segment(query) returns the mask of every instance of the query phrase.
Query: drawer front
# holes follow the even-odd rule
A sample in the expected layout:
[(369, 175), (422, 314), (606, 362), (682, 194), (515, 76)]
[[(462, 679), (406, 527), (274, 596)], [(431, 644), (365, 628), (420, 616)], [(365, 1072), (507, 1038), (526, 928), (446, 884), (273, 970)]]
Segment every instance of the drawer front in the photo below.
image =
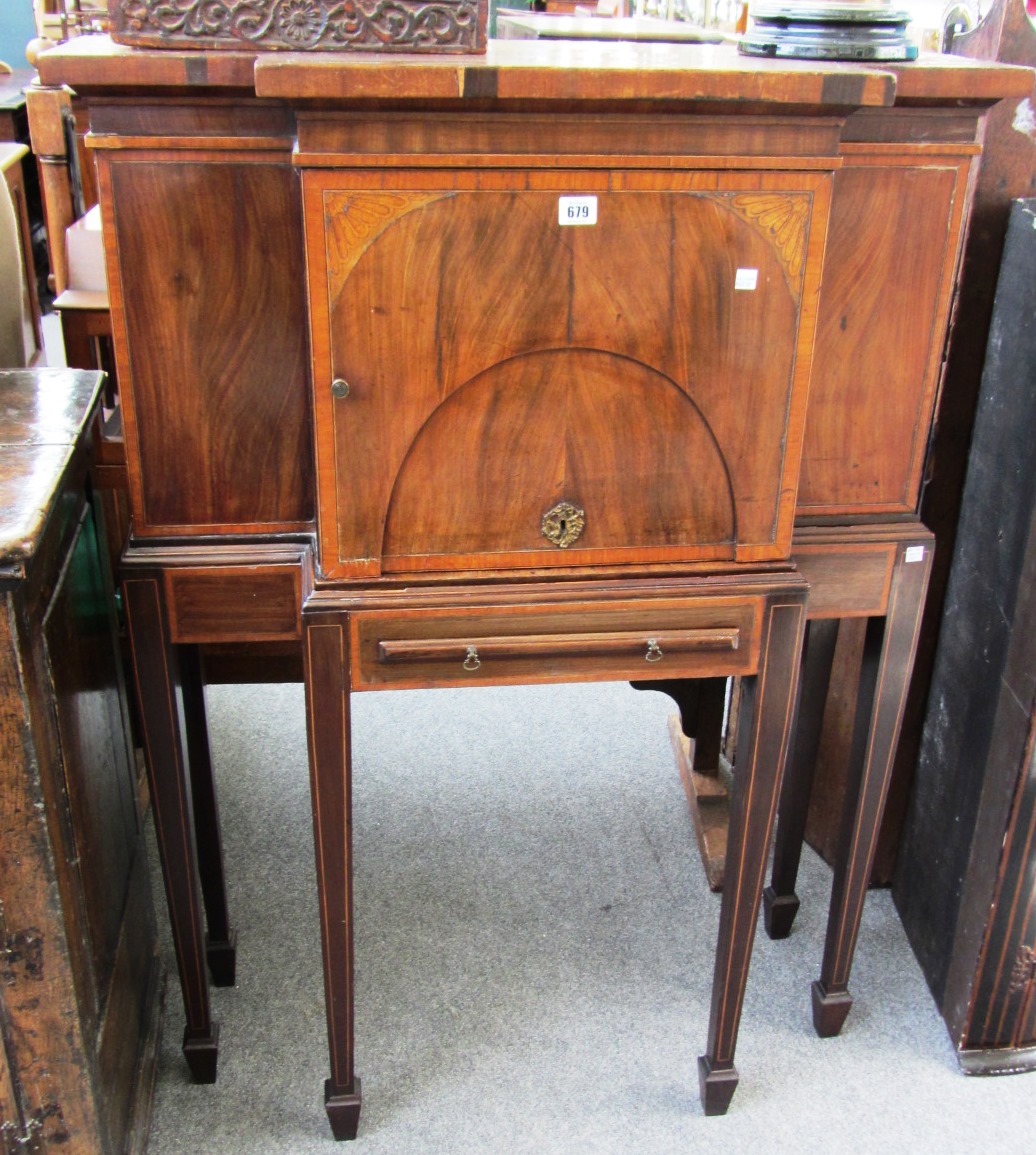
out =
[(829, 181), (823, 173), (675, 172), (398, 172), (391, 175), (331, 170), (303, 174), (311, 282), (321, 569), (330, 578), (400, 573), (785, 558), (789, 550)]
[(750, 674), (756, 669), (762, 601), (757, 598), (710, 599), (707, 605), (665, 600), (608, 604), (576, 603), (566, 606), (419, 610), (403, 613), (365, 610), (352, 616), (352, 689), (411, 688), (465, 684), (515, 684), (535, 682), (642, 679)]
[(291, 641), (301, 637), (302, 571), (300, 565), (267, 565), (168, 569), (164, 575), (166, 599), (169, 610), (171, 640), (177, 643), (209, 643), (259, 641)]

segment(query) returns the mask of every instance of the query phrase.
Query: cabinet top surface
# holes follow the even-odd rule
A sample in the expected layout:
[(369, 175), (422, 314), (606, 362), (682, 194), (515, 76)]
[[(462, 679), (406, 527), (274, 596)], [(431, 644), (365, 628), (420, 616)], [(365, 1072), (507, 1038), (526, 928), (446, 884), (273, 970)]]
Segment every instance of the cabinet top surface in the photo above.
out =
[(461, 56), (205, 51), (131, 48), (114, 44), (107, 36), (77, 37), (43, 54), (37, 63), (43, 84), (67, 84), (80, 89), (139, 89), (246, 90), (266, 98), (341, 102), (427, 100), (465, 103), (492, 101), (686, 101), (838, 108), (891, 105), (896, 99), (986, 102), (1031, 91), (1031, 71), (931, 54), (912, 64), (891, 67), (758, 59), (739, 55), (734, 45), (567, 41), (491, 41), (485, 56)]
[(79, 441), (95, 409), (103, 376), (93, 371), (51, 369), (47, 370), (0, 370), (0, 566), (11, 566), (23, 562), (35, 553)]

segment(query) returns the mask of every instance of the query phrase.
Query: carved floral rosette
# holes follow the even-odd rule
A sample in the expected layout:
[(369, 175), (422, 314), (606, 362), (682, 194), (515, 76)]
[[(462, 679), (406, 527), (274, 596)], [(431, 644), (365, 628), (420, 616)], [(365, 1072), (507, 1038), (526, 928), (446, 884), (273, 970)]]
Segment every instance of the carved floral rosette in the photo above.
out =
[(435, 53), (485, 52), (488, 0), (108, 0), (112, 38), (121, 44), (154, 47), (209, 49), (323, 51), (375, 51)]

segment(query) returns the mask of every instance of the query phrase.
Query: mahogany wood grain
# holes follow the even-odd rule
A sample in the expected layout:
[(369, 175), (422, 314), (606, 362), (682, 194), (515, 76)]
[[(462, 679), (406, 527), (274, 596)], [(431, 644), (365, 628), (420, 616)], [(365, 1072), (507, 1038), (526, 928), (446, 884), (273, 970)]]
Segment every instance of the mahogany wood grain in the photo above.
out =
[(301, 637), (300, 617), (302, 596), (300, 569), (297, 562), (293, 565), (174, 568), (165, 573), (165, 595), (169, 609), (171, 638), (175, 643), (292, 640)]
[(798, 517), (917, 513), (921, 479), (938, 384), (972, 156), (902, 156), (850, 151), (836, 183), (803, 455)]
[[(649, 589), (638, 592), (638, 598), (603, 607), (574, 586), (563, 605), (547, 609), (534, 603), (509, 607), (488, 605), (467, 611), (419, 606), (358, 612), (351, 616), (354, 689), (429, 687), (464, 683), (486, 685), (525, 684), (536, 681), (585, 681), (748, 673), (758, 664), (760, 627), (758, 604), (749, 598), (717, 594), (706, 600), (678, 596), (660, 597)], [(386, 661), (386, 654), (404, 643), (412, 655), (424, 643), (426, 652), (408, 661)], [(477, 669), (463, 667), (469, 645), (483, 655)], [(712, 644), (700, 648), (680, 644), (689, 635), (707, 638)], [(657, 662), (648, 644), (653, 637), (663, 653)]]
[(834, 549), (833, 532), (810, 541), (800, 528), (793, 539), (793, 555), (799, 570), (811, 585), (810, 620), (870, 616), (884, 613), (896, 554), (896, 539), (882, 542), (839, 542)]
[[(838, 851), (843, 803), (850, 774), (851, 750), (868, 617), (849, 617), (838, 620), (837, 638), (826, 700), (822, 705), (821, 730), (806, 823), (806, 841), (828, 864), (833, 864)], [(872, 885), (880, 885), (883, 877), (877, 876), (871, 879)]]
[[(714, 173), (650, 173), (345, 174), (305, 173), (316, 386), (315, 395), (323, 561), (329, 578), (401, 570), (563, 566), (644, 560), (775, 560), (787, 554), (817, 281), (827, 204), (824, 178)], [(561, 553), (541, 533), (541, 517), (562, 499), (586, 510), (586, 533)], [(558, 221), (558, 195), (598, 194), (600, 216), (593, 228), (563, 228)], [(754, 269), (759, 289), (739, 291), (732, 272)], [(329, 388), (333, 378), (347, 382), (349, 394), (336, 402)], [(417, 260), (438, 271), (432, 280), (410, 275)], [(533, 294), (514, 294), (515, 281), (537, 286)], [(469, 305), (471, 284), (479, 285), (479, 307)], [(391, 356), (399, 346), (410, 350), (405, 362)]]
[(40, 55), (36, 67), (44, 84), (66, 84), (76, 89), (99, 83), (114, 89), (153, 88), (182, 89), (226, 89), (232, 93), (252, 90), (255, 52), (221, 52), (210, 58), (191, 50), (162, 50), (144, 51), (114, 44), (109, 36), (91, 35), (72, 38)]
[(619, 114), (605, 118), (565, 113), (508, 112), (462, 113), (444, 111), (431, 118), (419, 111), (324, 113), (307, 111), (298, 121), (298, 141), (308, 167), (352, 167), (375, 158), (378, 164), (438, 165), (444, 161), (495, 165), (520, 156), (529, 167), (556, 167), (560, 156), (598, 157), (612, 156), (618, 164), (633, 166), (655, 158), (708, 157), (721, 166), (724, 161), (757, 168), (777, 154), (788, 159), (789, 168), (822, 167), (820, 158), (838, 155), (839, 122), (829, 118), (700, 116), (684, 118), (646, 114)]
[(783, 62), (780, 68), (738, 54), (733, 45), (705, 46), (630, 43), (620, 55), (607, 45), (591, 42), (579, 45), (580, 67), (572, 67), (571, 46), (560, 42), (492, 41), (485, 57), (456, 60), (430, 58), (399, 60), (400, 68), (385, 69), (385, 59), (323, 59), (294, 53), (260, 58), (255, 63), (256, 95), (284, 99), (372, 101), (596, 101), (693, 101), (705, 105), (737, 102), (746, 113), (773, 106), (849, 108), (864, 105), (890, 105), (895, 91), (892, 74), (876, 70), (848, 70), (813, 63)]
[[(134, 531), (141, 536), (217, 532), (267, 533), (308, 528), (312, 515), (309, 422), (305, 383), (304, 280), (296, 227), (297, 191), (291, 170), (275, 150), (236, 164), (217, 153), (187, 160), (100, 154), (99, 177), (107, 246), (119, 256), (108, 276), (123, 402)], [(205, 331), (204, 342), (190, 336)]]
[(409, 640), (381, 641), (378, 645), (379, 660), (386, 662), (400, 662), (436, 660), (447, 655), (465, 655), (469, 650), (477, 648), (479, 654), (468, 657), (511, 657), (542, 658), (555, 654), (571, 657), (606, 657), (634, 653), (650, 662), (663, 661), (667, 653), (729, 652), (739, 648), (740, 632), (737, 628), (705, 628), (701, 629), (659, 631), (648, 637), (648, 632), (615, 631), (578, 634), (536, 634), (480, 638), (478, 647), (467, 646), (465, 639)]

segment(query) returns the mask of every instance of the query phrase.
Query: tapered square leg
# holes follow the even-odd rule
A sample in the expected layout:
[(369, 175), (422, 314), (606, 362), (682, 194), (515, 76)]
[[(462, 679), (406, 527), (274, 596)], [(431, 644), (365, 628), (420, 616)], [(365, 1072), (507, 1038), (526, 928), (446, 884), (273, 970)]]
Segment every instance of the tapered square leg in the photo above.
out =
[(360, 1111), (360, 1081), (354, 1070), (354, 983), (350, 699), (348, 615), (304, 616), (305, 675), (312, 806), (324, 973), (325, 997), (331, 1077), (325, 1084), (325, 1106), (335, 1140), (356, 1138)]
[(899, 546), (885, 617), (868, 619), (851, 755), (850, 775), (835, 866), (830, 911), (820, 978), (813, 988), (813, 1013), (816, 1032), (825, 1038), (839, 1033), (852, 1004), (848, 984), (869, 879), (871, 874), (912, 669), (932, 558), (933, 538), (929, 535)]
[(744, 680), (738, 739), (738, 765), (734, 778), (728, 848), (714, 976), (707, 1053), (698, 1061), (701, 1097), (706, 1115), (725, 1113), (737, 1084), (734, 1055), (781, 776), (790, 737), (805, 617), (805, 586), (799, 594), (783, 593), (768, 606), (757, 677)]
[(177, 652), (170, 642), (160, 578), (153, 572), (135, 572), (127, 561), (123, 588), (135, 688), (158, 847), (186, 1018), (183, 1052), (195, 1082), (208, 1083), (215, 1081), (218, 1056), (218, 1029), (212, 1018), (206, 968), (206, 943), (202, 924), (191, 788), (178, 703), (180, 668)]
[(186, 749), (191, 784), (192, 806), (201, 886), (207, 925), (206, 956), (212, 984), (218, 987), (232, 987), (236, 978), (236, 933), (230, 926), (217, 798), (209, 744), (204, 693), (204, 678), (198, 646), (179, 646)]
[(767, 933), (772, 940), (788, 937), (800, 905), (795, 890), (818, 749), (838, 630), (838, 620), (808, 622), (806, 630), (794, 737), (781, 791), (774, 847), (771, 883), (764, 893), (764, 922)]

